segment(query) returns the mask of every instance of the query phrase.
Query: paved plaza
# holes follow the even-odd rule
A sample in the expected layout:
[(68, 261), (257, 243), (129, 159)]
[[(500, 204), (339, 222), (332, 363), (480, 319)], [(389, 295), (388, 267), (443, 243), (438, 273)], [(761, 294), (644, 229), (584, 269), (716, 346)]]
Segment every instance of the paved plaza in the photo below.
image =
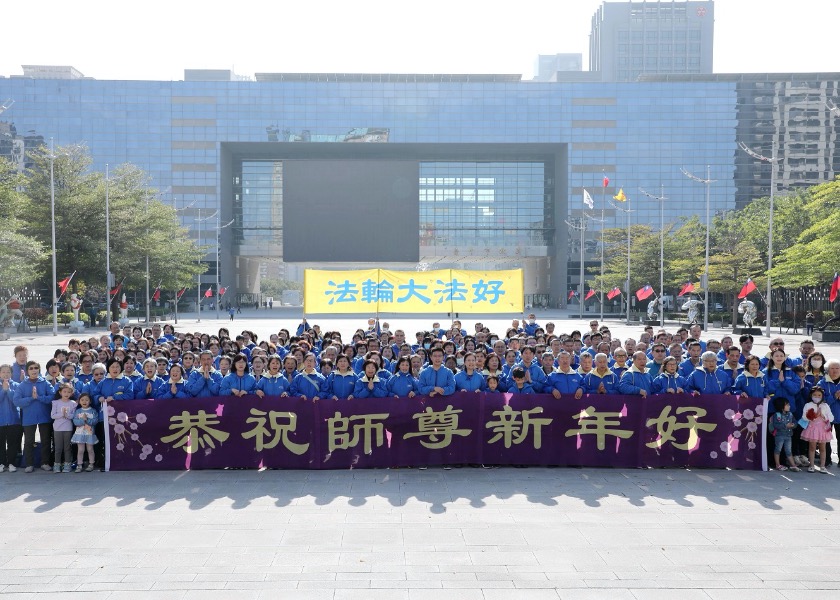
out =
[[(835, 466), (829, 474), (701, 470), (546, 469), (542, 468), (316, 471), (223, 471), (61, 474), (0, 473), (0, 590), (3, 600), (23, 598), (257, 598), (395, 600), (526, 600), (596, 598), (762, 599), (837, 598), (840, 588), (840, 483)], [(265, 311), (256, 311), (233, 323), (204, 318), (182, 320), (178, 329), (210, 331), (229, 325), (234, 332), (247, 327), (262, 335), (297, 322), (292, 316), (265, 320)], [(58, 339), (47, 333), (20, 335), (0, 344), (2, 361), (11, 361), (11, 348), (19, 342), (28, 345), (34, 357), (44, 360), (70, 337), (64, 329)], [(402, 325), (411, 340), (415, 327), (429, 326), (432, 318), (390, 319), (392, 329)], [(549, 316), (562, 332), (586, 324), (555, 312)], [(617, 336), (638, 335), (642, 327), (607, 321)], [(364, 318), (342, 319), (338, 328), (347, 336)], [(817, 344), (830, 357), (840, 356), (837, 345)], [(485, 319), (486, 323), (499, 332), (509, 319)], [(783, 335), (792, 353), (803, 336)], [(335, 326), (326, 320), (312, 319), (328, 329)], [(475, 320), (463, 318), (469, 330)]]

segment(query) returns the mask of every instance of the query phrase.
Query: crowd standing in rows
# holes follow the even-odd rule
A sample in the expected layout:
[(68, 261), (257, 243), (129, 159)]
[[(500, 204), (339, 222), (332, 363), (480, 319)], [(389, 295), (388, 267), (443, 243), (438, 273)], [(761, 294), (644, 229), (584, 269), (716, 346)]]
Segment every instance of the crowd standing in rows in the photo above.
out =
[(444, 396), (459, 392), (545, 393), (558, 399), (586, 394), (727, 394), (771, 399), (772, 417), (768, 419), (776, 468), (825, 473), (831, 457), (832, 428), (840, 435), (840, 360), (827, 360), (810, 339), (802, 341), (797, 353), (787, 353), (782, 338), (771, 339), (769, 354), (754, 356), (752, 335), (703, 340), (700, 326), (681, 327), (673, 334), (647, 326), (638, 339), (613, 339), (608, 327), (591, 321), (589, 332), (558, 333), (553, 322), (540, 327), (532, 313), (522, 324), (517, 320), (501, 335), (476, 322), (474, 332), (467, 332), (457, 320), (445, 331), (438, 323), (407, 341), (405, 332), (372, 318), (346, 342), (337, 331), (324, 331), (304, 319), (293, 335), (284, 328), (262, 340), (251, 330), (234, 336), (224, 327), (216, 335), (176, 333), (172, 325), (123, 328), (115, 321), (106, 336), (72, 341), (44, 365), (29, 360), (27, 347), (16, 346), (12, 363), (0, 365), (0, 471), (15, 471), (22, 441), (25, 472), (35, 470), (36, 430), (40, 438), (40, 467), (49, 472), (91, 471), (104, 463), (104, 417), (107, 403), (114, 400), (190, 398), (216, 396), (297, 396), (308, 400), (383, 397)]

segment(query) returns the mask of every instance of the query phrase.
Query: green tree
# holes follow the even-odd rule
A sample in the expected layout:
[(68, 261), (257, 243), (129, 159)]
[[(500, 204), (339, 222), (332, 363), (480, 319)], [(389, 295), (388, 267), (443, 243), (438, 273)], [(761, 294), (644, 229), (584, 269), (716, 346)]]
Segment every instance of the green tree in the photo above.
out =
[(724, 294), (728, 297), (732, 308), (732, 321), (737, 323), (737, 296), (750, 276), (759, 288), (766, 283), (766, 266), (758, 249), (748, 240), (742, 238), (740, 211), (731, 211), (714, 218), (711, 240), (709, 276), (709, 288), (711, 292)]
[(282, 292), (288, 290), (297, 290), (302, 291), (303, 287), (302, 283), (280, 278), (265, 277), (260, 280), (260, 287), (262, 295), (268, 297), (274, 297), (277, 303), (282, 296)]
[(35, 281), (45, 274), (46, 260), (49, 256), (41, 242), (23, 233), (23, 212), (25, 205), (25, 197), (18, 191), (23, 184), (23, 178), (7, 160), (0, 158), (0, 217), (4, 221), (0, 233), (0, 290), (15, 290)]

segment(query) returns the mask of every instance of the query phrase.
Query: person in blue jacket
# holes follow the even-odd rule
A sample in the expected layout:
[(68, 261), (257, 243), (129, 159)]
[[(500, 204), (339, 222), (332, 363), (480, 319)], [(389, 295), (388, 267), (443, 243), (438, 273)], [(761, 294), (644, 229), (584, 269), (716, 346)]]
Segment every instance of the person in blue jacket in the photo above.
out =
[(717, 353), (710, 351), (706, 351), (701, 356), (701, 367), (694, 369), (687, 379), (686, 388), (693, 396), (714, 394), (721, 395), (730, 395), (732, 383), (730, 377), (721, 369), (717, 369)]
[(797, 406), (796, 397), (800, 389), (800, 379), (792, 370), (788, 365), (788, 358), (783, 349), (777, 347), (770, 353), (769, 362), (767, 366), (764, 370), (767, 380), (768, 391), (771, 398), (782, 397), (790, 402), (792, 408), (796, 413), (795, 407)]
[(516, 365), (522, 367), (526, 373), (526, 380), (533, 388), (536, 393), (542, 393), (547, 386), (547, 379), (539, 361), (534, 360), (535, 354), (534, 347), (525, 345), (520, 352), (521, 359)]
[(248, 371), (248, 358), (241, 352), (233, 358), (232, 371), (221, 380), (219, 395), (224, 396), (229, 396), (233, 395), (239, 397), (254, 393), (256, 389), (256, 379)]
[(24, 435), (24, 452), (25, 472), (29, 473), (33, 471), (35, 436), (37, 428), (41, 441), (41, 468), (46, 471), (50, 471), (53, 467), (48, 463), (52, 454), (52, 419), (50, 415), (54, 393), (54, 389), (40, 373), (40, 364), (35, 361), (28, 361), (25, 366), (27, 378), (20, 382), (14, 393), (13, 404), (21, 410), (21, 419)]
[(342, 399), (353, 398), (355, 386), (359, 376), (352, 369), (350, 365), (350, 360), (344, 353), (337, 356), (334, 369), (327, 378), (325, 384), (324, 395), (333, 399)]
[(396, 398), (413, 397), (419, 393), (419, 383), (415, 377), (411, 374), (411, 362), (409, 356), (403, 356), (396, 360), (396, 370), (393, 376), (387, 380), (386, 384), (388, 395)]
[(502, 392), (506, 392), (510, 382), (502, 369), (502, 359), (494, 352), (487, 356), (485, 363), (485, 367), (481, 374), (485, 380), (485, 391), (487, 388), (487, 379), (492, 376), (497, 378), (497, 391)]
[(157, 364), (156, 360), (152, 358), (148, 358), (143, 363), (143, 376), (134, 382), (134, 393), (135, 399), (152, 399), (157, 397), (159, 389), (166, 384), (164, 380), (157, 376)]
[(601, 352), (596, 354), (594, 367), (583, 379), (583, 385), (585, 393), (594, 394), (617, 394), (620, 377), (610, 370), (608, 364), (608, 358), (607, 354)]
[(448, 396), (454, 393), (455, 389), (454, 375), (451, 371), (443, 366), (444, 350), (440, 347), (436, 347), (430, 350), (430, 354), (431, 364), (420, 371), (419, 378), (420, 393), (431, 397), (438, 396)]
[(511, 371), (510, 377), (513, 383), (509, 387), (508, 392), (516, 394), (535, 394), (533, 387), (526, 381), (526, 370), (520, 366), (516, 366)]
[(61, 373), (61, 377), (58, 383), (68, 383), (74, 387), (74, 399), (77, 400), (84, 388), (84, 383), (76, 377), (76, 369), (74, 364), (70, 362), (63, 362), (60, 367)]
[(454, 376), (456, 391), (480, 392), (484, 388), (485, 382), (484, 377), (476, 369), (476, 355), (472, 352), (467, 352), (464, 356), (464, 362), (463, 369)]
[(134, 382), (123, 374), (121, 361), (117, 359), (111, 358), (106, 362), (107, 376), (103, 379), (99, 388), (99, 398), (94, 400), (98, 400), (103, 411), (107, 402), (115, 400), (134, 400)]
[(284, 397), (288, 396), (291, 385), (281, 371), (282, 369), (282, 360), (279, 355), (274, 354), (268, 357), (267, 371), (263, 375), (257, 383), (255, 394), (260, 397), (271, 396), (280, 396)]
[(219, 396), (222, 379), (222, 375), (213, 367), (213, 353), (209, 350), (203, 350), (199, 356), (199, 367), (195, 368), (190, 374), (186, 384), (187, 390), (192, 397), (208, 397)]
[(653, 378), (650, 373), (646, 371), (647, 361), (647, 356), (644, 351), (639, 350), (633, 353), (633, 363), (622, 376), (619, 383), (619, 390), (621, 394), (630, 395), (638, 395), (644, 397), (651, 395)]
[(760, 369), (760, 358), (756, 356), (749, 356), (744, 363), (744, 371), (736, 377), (732, 392), (743, 398), (751, 397), (754, 398), (767, 398), (769, 393), (766, 376)]
[(661, 372), (653, 380), (650, 394), (679, 393), (685, 393), (687, 384), (686, 378), (678, 373), (678, 363), (676, 357), (670, 356), (663, 361)]
[(176, 363), (170, 367), (168, 381), (158, 389), (156, 399), (165, 400), (179, 398), (189, 398), (191, 397), (186, 387), (186, 381), (183, 377), (183, 371), (181, 365)]
[(363, 366), (363, 374), (356, 382), (353, 394), (353, 398), (381, 398), (386, 397), (388, 393), (385, 380), (380, 378), (378, 374), (378, 364), (373, 360), (366, 360)]
[[(558, 366), (548, 379), (545, 388), (546, 392), (550, 391), (554, 398), (559, 399), (563, 395), (568, 395), (573, 394), (575, 398), (580, 398), (583, 393), (583, 378), (578, 371), (572, 368), (571, 363), (571, 355), (563, 349), (558, 356)], [(515, 392), (511, 386), (508, 391)]]
[(12, 370), (9, 364), (0, 365), (0, 474), (8, 467), (9, 472), (16, 472), (15, 460), (20, 447), (23, 432), (21, 422), (20, 410), (14, 404), (14, 393), (19, 384), (12, 380)]
[(302, 369), (296, 374), (291, 384), (290, 395), (316, 401), (322, 398), (326, 381), (322, 374), (316, 370), (316, 358), (314, 354), (310, 352), (304, 356)]

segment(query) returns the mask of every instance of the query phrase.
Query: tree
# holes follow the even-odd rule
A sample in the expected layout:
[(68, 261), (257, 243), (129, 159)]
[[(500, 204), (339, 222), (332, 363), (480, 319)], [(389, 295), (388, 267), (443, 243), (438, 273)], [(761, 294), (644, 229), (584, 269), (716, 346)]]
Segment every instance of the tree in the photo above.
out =
[(303, 287), (302, 283), (280, 278), (265, 277), (260, 280), (260, 287), (262, 295), (278, 299), (282, 297), (282, 292), (288, 290), (297, 290), (302, 291)]
[(22, 232), (23, 222), (21, 218), (25, 200), (19, 190), (23, 182), (23, 177), (17, 173), (13, 165), (5, 159), (0, 158), (0, 217), (4, 221), (0, 231), (0, 289), (13, 290), (20, 288), (42, 277), (46, 266), (45, 259), (49, 256), (43, 244)]
[(761, 286), (763, 280), (766, 285), (766, 277), (759, 275), (767, 270), (758, 249), (748, 240), (742, 239), (740, 211), (732, 211), (714, 218), (711, 239), (709, 277), (709, 291), (723, 294), (729, 297), (731, 303), (733, 323), (737, 322), (737, 296), (747, 279), (751, 277), (757, 286)]

